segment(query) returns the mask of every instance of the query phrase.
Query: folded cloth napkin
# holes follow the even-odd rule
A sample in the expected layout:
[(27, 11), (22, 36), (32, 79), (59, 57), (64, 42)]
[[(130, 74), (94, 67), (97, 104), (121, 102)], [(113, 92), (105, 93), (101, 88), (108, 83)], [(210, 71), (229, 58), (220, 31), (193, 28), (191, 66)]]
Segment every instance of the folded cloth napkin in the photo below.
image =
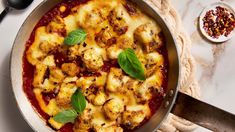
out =
[[(181, 67), (180, 89), (180, 91), (185, 93), (196, 98), (200, 98), (200, 88), (197, 81), (195, 77), (195, 73), (196, 67), (195, 62), (190, 50), (191, 46), (191, 41), (189, 36), (185, 31), (183, 28), (179, 15), (175, 9), (173, 7), (170, 2), (170, 0), (143, 0), (149, 5), (160, 14), (167, 23), (175, 35), (175, 38), (177, 42), (177, 46), (179, 50), (179, 52)], [(161, 132), (166, 132), (187, 131), (192, 131), (198, 127), (194, 124), (186, 120), (176, 116), (172, 114), (169, 114), (169, 115), (161, 125), (158, 131)]]

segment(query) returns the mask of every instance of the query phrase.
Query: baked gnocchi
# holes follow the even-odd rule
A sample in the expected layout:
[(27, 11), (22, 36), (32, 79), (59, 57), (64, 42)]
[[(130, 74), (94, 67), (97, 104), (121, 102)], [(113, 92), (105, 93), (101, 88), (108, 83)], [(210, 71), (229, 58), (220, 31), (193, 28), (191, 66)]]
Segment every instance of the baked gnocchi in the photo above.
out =
[[(85, 0), (86, 2), (79, 0), (68, 1), (64, 0), (43, 16), (33, 31), (26, 46), (23, 65), (24, 89), (28, 97), (32, 104), (38, 112), (50, 125), (56, 131), (65, 131), (84, 132), (88, 131), (103, 132), (122, 132), (136, 129), (148, 121), (157, 110), (153, 105), (159, 106), (162, 103), (155, 98), (163, 98), (166, 89), (167, 73), (167, 53), (161, 28), (155, 21), (145, 14), (133, 4), (125, 0), (110, 0), (106, 1), (100, 0)], [(65, 110), (75, 109), (73, 100), (77, 97), (73, 97), (77, 90), (81, 92), (81, 96), (85, 97), (85, 102), (84, 110), (77, 112), (74, 119), (67, 122), (61, 121), (54, 117)], [(138, 67), (143, 76), (138, 77)], [(76, 35), (81, 35), (76, 38), (70, 39)], [(80, 29), (77, 33), (71, 34), (76, 30)], [(128, 69), (135, 68), (129, 73)], [(130, 58), (134, 56), (134, 60)], [(120, 60), (120, 58), (128, 61)]]

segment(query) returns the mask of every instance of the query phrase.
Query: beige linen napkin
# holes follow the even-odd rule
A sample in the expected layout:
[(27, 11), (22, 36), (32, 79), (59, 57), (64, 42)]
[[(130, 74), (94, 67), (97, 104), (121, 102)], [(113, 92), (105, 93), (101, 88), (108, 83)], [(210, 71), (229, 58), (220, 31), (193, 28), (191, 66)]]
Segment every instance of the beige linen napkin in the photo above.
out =
[[(200, 89), (197, 81), (195, 78), (195, 62), (190, 50), (191, 46), (191, 41), (189, 36), (184, 30), (179, 15), (175, 9), (173, 7), (170, 2), (170, 0), (143, 0), (147, 3), (161, 15), (170, 27), (174, 34), (177, 42), (177, 46), (179, 50), (180, 61), (181, 65), (181, 72), (180, 87), (180, 91), (181, 91), (196, 98), (200, 98)], [(158, 131), (168, 132), (183, 131), (193, 131), (197, 126), (194, 124), (186, 120), (176, 116), (172, 114), (168, 114), (170, 115), (167, 118), (162, 124)]]

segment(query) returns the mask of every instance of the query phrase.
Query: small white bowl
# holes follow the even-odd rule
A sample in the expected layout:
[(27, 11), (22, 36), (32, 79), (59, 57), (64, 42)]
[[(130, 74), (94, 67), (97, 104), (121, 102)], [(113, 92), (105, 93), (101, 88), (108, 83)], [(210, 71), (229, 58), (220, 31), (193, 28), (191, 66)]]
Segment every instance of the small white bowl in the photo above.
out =
[(199, 27), (202, 34), (209, 40), (213, 42), (220, 43), (220, 42), (224, 42), (232, 38), (233, 35), (235, 30), (231, 31), (231, 32), (227, 37), (223, 35), (219, 36), (218, 38), (214, 38), (208, 35), (204, 28), (203, 27), (203, 19), (207, 12), (207, 11), (212, 10), (213, 10), (218, 6), (220, 6), (229, 10), (229, 12), (233, 13), (235, 16), (235, 12), (233, 8), (234, 7), (232, 7), (229, 5), (223, 2), (218, 2), (211, 4), (204, 9), (200, 15), (199, 20)]

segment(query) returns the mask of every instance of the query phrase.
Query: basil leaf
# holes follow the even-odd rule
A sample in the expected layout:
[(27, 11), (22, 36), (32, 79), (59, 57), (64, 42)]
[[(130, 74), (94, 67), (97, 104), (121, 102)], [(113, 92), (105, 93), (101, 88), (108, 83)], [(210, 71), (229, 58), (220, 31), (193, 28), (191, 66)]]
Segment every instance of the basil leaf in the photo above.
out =
[(81, 114), (84, 110), (86, 107), (86, 100), (82, 93), (78, 88), (75, 93), (72, 95), (72, 99), (71, 100), (73, 108), (79, 113)]
[(140, 80), (145, 80), (145, 77), (144, 70), (141, 63), (135, 54), (133, 49), (129, 48), (127, 49), (126, 49), (118, 55), (118, 62), (121, 68), (129, 75), (134, 78), (136, 78)]
[(73, 45), (83, 42), (85, 39), (87, 34), (86, 33), (83, 29), (76, 29), (78, 30), (71, 31), (68, 35), (64, 40), (64, 44), (69, 45)]
[(77, 116), (77, 112), (73, 109), (69, 109), (71, 110), (65, 110), (57, 114), (53, 117), (54, 120), (60, 123), (65, 123), (72, 122), (73, 123)]

